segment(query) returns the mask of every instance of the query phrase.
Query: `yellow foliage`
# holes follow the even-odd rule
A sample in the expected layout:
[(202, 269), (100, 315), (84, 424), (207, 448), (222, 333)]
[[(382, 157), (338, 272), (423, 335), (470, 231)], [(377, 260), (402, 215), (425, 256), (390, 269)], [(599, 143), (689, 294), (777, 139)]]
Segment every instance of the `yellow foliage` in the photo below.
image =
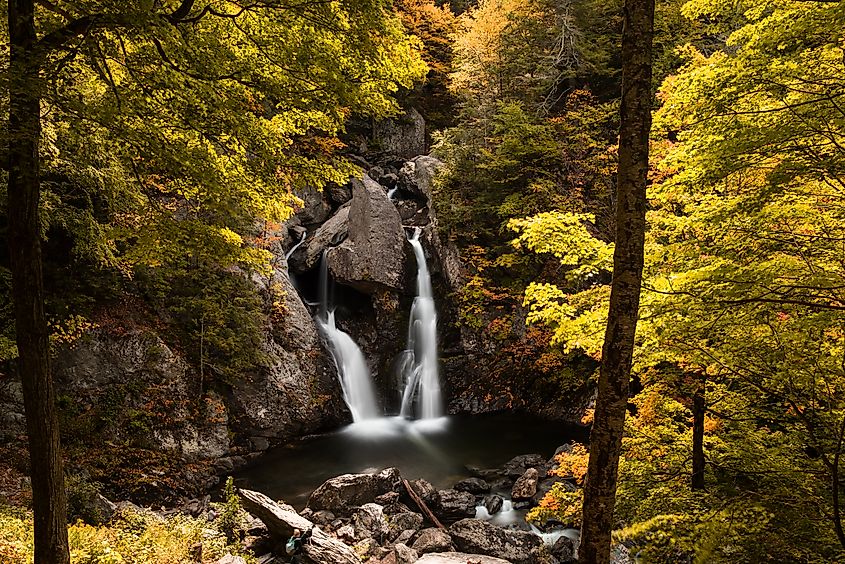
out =
[[(72, 564), (181, 564), (187, 562), (196, 562), (196, 547), (201, 545), (203, 561), (214, 562), (228, 553), (237, 554), (241, 552), (240, 547), (229, 545), (224, 534), (216, 530), (213, 524), (197, 519), (181, 516), (166, 518), (147, 512), (138, 512), (123, 510), (109, 525), (93, 526), (80, 522), (68, 527), (69, 544)], [(33, 562), (33, 548), (32, 517), (30, 513), (0, 505), (0, 564), (21, 564)], [(241, 554), (247, 561), (251, 561), (251, 555)]]

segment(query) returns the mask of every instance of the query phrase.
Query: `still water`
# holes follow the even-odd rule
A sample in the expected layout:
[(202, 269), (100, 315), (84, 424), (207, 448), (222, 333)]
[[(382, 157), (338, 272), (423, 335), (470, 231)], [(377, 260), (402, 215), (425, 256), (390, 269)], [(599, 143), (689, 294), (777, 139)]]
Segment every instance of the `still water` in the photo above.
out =
[(448, 488), (461, 479), (470, 476), (467, 467), (492, 468), (500, 466), (516, 455), (538, 453), (549, 459), (559, 445), (574, 440), (584, 441), (586, 433), (583, 429), (512, 414), (453, 416), (430, 420), (408, 421), (398, 417), (376, 419), (353, 424), (331, 433), (307, 438), (292, 444), (271, 450), (236, 476), (238, 485), (258, 490), (275, 499), (280, 499), (298, 508), (304, 507), (310, 493), (327, 479), (341, 474), (371, 472), (393, 466), (399, 468), (403, 477), (409, 479), (424, 478), (440, 489)]

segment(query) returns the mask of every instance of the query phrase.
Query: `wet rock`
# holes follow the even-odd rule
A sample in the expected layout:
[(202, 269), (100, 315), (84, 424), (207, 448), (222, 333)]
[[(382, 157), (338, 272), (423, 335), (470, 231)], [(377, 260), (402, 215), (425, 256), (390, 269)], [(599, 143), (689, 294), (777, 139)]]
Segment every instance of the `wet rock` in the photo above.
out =
[(469, 478), (462, 480), (455, 484), (454, 489), (458, 491), (462, 491), (477, 495), (486, 493), (490, 491), (490, 485), (485, 480), (478, 478)]
[(484, 501), (484, 505), (489, 514), (492, 515), (498, 513), (502, 508), (504, 499), (498, 495), (494, 494), (485, 497)]
[(469, 493), (451, 489), (453, 490), (442, 490), (438, 492), (439, 496), (439, 504), (433, 509), (438, 517), (445, 523), (449, 523), (469, 517), (474, 517), (476, 504), (475, 501), (475, 496)]
[(342, 244), (329, 250), (327, 257), (330, 272), (337, 282), (351, 286), (369, 295), (379, 290), (402, 290), (404, 286), (406, 237), (399, 214), (381, 186), (365, 175), (362, 180), (352, 179), (353, 195), (349, 213), (349, 236)]
[(457, 548), (466, 552), (501, 557), (516, 564), (534, 564), (540, 560), (539, 555), (543, 542), (539, 537), (529, 532), (502, 528), (495, 526), (488, 522), (472, 519), (465, 519), (455, 523), (450, 527), (449, 532)]
[(289, 268), (296, 273), (304, 272), (314, 268), (318, 265), (324, 250), (340, 244), (347, 238), (349, 227), (349, 216), (351, 205), (347, 204), (342, 206), (305, 241), (289, 258)]
[(314, 511), (329, 510), (336, 514), (343, 514), (351, 509), (373, 501), (376, 497), (391, 491), (395, 491), (401, 480), (398, 470), (394, 468), (389, 468), (376, 474), (346, 474), (328, 480), (312, 493), (306, 506)]
[(408, 222), (414, 218), (420, 209), (420, 205), (415, 200), (407, 199), (395, 201), (395, 206), (403, 222)]
[(324, 349), (310, 313), (294, 288), (286, 269), (276, 269), (271, 278), (257, 281), (268, 304), (271, 300), (280, 302), (282, 315), (273, 318), (269, 329), (271, 338), (261, 342), (261, 362), (253, 369), (245, 372), (232, 381), (226, 399), (229, 408), (232, 431), (245, 436), (259, 436), (274, 440), (284, 440), (338, 423), (343, 416), (343, 402), (337, 381), (334, 363)]
[(535, 468), (529, 468), (524, 473), (514, 484), (511, 497), (514, 502), (530, 500), (534, 497), (537, 492), (537, 488), (539, 477), (539, 471)]
[(380, 543), (387, 535), (389, 531), (388, 522), (383, 512), (382, 506), (375, 503), (367, 503), (360, 507), (353, 516), (353, 523), (356, 538), (372, 538)]
[(528, 468), (539, 468), (544, 466), (546, 461), (544, 457), (538, 454), (529, 454), (514, 457), (502, 466), (502, 473), (512, 479), (517, 479), (521, 477)]
[(575, 546), (573, 540), (566, 536), (562, 536), (556, 541), (551, 550), (552, 555), (562, 564), (573, 564), (577, 563), (577, 559), (575, 555)]
[(444, 531), (437, 528), (428, 528), (422, 530), (419, 534), (412, 547), (416, 551), (420, 554), (453, 550), (452, 540), (449, 534)]
[(379, 166), (374, 166), (366, 172), (369, 177), (379, 183), (380, 178), (386, 173), (383, 168)]

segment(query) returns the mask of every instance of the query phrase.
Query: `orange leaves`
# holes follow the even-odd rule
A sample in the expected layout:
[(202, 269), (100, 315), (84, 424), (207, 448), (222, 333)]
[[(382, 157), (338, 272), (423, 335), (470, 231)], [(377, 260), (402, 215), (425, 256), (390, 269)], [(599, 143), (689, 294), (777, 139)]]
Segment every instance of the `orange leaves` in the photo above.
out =
[(576, 480), (578, 484), (582, 484), (587, 473), (589, 457), (588, 451), (584, 445), (579, 443), (574, 443), (569, 451), (564, 451), (555, 456), (555, 460), (558, 464), (557, 468), (550, 471), (551, 474), (562, 477), (572, 477)]

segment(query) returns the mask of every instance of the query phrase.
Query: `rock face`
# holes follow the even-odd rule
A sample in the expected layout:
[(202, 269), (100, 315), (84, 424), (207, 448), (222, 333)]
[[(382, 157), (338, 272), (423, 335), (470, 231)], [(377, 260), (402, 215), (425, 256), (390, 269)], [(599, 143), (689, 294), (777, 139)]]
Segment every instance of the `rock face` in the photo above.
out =
[(267, 284), (266, 293), (270, 296), (270, 288), (276, 287), (285, 312), (285, 317), (271, 327), (272, 338), (263, 344), (265, 361), (259, 369), (239, 379), (232, 385), (228, 402), (231, 407), (234, 429), (245, 436), (275, 439), (286, 439), (339, 423), (344, 412), (334, 365), (322, 349), (322, 345), (310, 314), (294, 289), (286, 270), (279, 269)]
[(365, 504), (390, 491), (396, 491), (401, 478), (397, 469), (390, 468), (375, 474), (347, 474), (330, 479), (313, 492), (308, 500), (307, 507), (313, 511), (328, 510), (338, 515), (348, 513), (351, 508)]
[(376, 144), (380, 150), (395, 154), (404, 158), (410, 158), (425, 152), (425, 120), (416, 109), (410, 108), (399, 116), (376, 123), (373, 130), (373, 136)]
[(433, 156), (421, 155), (405, 163), (399, 173), (398, 180), (398, 186), (404, 191), (417, 196), (422, 196), (429, 202), (433, 201), (433, 184), (434, 178), (439, 170), (444, 166), (443, 162)]
[(402, 290), (405, 286), (405, 252), (406, 238), (398, 211), (386, 194), (384, 188), (365, 174), (363, 180), (353, 179), (352, 184), (353, 197), (349, 213), (349, 236), (341, 245), (330, 249), (327, 255), (329, 269), (335, 280), (369, 294), (379, 290)]
[(296, 216), (303, 225), (309, 225), (323, 222), (328, 218), (331, 212), (331, 207), (326, 194), (323, 190), (319, 190), (310, 186), (298, 191), (297, 196), (303, 201), (302, 205), (296, 212)]
[[(107, 329), (94, 329), (76, 341), (73, 347), (63, 347), (56, 356), (53, 372), (58, 394), (75, 403), (73, 408), (82, 412), (90, 410), (102, 411), (104, 405), (117, 405), (117, 414), (112, 421), (102, 418), (107, 427), (103, 434), (111, 440), (172, 453), (189, 460), (222, 457), (229, 452), (227, 419), (221, 398), (211, 393), (204, 408), (195, 414), (195, 403), (199, 390), (198, 377), (182, 356), (174, 352), (154, 331), (140, 327), (131, 327), (121, 332), (111, 332)], [(167, 401), (169, 406), (167, 417), (156, 417), (145, 405), (162, 405)], [(129, 425), (120, 418), (131, 410), (143, 419), (136, 425)]]
[(460, 550), (475, 554), (481, 554), (501, 557), (515, 564), (533, 564), (539, 561), (538, 554), (543, 544), (541, 539), (530, 532), (506, 529), (495, 526), (487, 522), (473, 519), (465, 519), (455, 523), (450, 527), (449, 532), (456, 547)]

